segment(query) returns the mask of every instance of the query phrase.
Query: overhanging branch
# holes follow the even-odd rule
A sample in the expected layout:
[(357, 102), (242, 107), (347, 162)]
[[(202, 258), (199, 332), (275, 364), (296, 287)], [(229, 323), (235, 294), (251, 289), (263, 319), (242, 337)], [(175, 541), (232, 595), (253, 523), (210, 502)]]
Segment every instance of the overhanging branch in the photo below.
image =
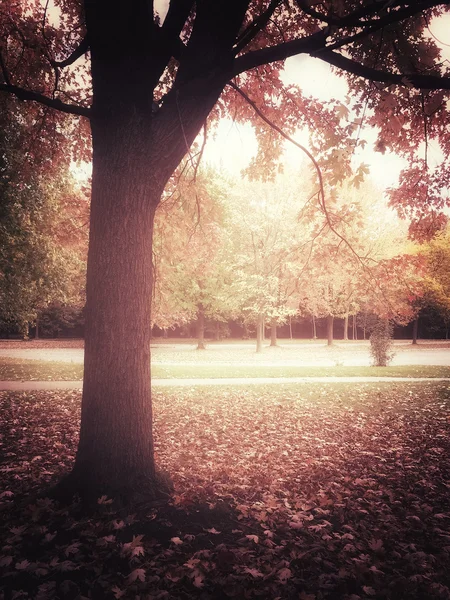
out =
[(385, 71), (378, 70), (361, 64), (338, 53), (325, 50), (310, 54), (336, 67), (358, 76), (362, 77), (371, 81), (383, 83), (387, 85), (399, 85), (423, 89), (450, 89), (450, 77), (442, 77), (430, 75), (414, 74), (397, 74)]
[(65, 60), (61, 61), (57, 61), (51, 60), (51, 66), (58, 68), (63, 68), (68, 66), (72, 64), (87, 52), (89, 48), (89, 44), (86, 36), (69, 56)]
[(91, 114), (91, 109), (76, 105), (65, 103), (58, 99), (53, 99), (39, 93), (24, 89), (14, 85), (0, 84), (0, 92), (9, 93), (15, 96), (20, 100), (25, 101), (33, 101), (65, 113), (90, 118)]
[[(330, 44), (329, 49), (326, 45), (327, 39), (335, 29), (335, 23), (331, 27), (326, 27), (312, 35), (273, 46), (249, 52), (234, 60), (233, 76), (265, 64), (286, 59), (293, 56), (304, 54), (316, 57), (346, 71), (370, 80), (391, 84), (408, 86), (423, 89), (450, 89), (450, 78), (430, 75), (412, 74), (398, 74), (378, 70), (362, 65), (331, 50), (351, 43), (384, 28), (388, 25), (398, 23), (435, 6), (450, 3), (434, 0), (426, 0), (426, 1), (402, 8), (380, 18), (365, 22), (359, 25), (363, 30)], [(342, 28), (348, 25), (344, 16), (338, 24)]]
[(319, 181), (319, 189), (318, 196), (321, 207), (325, 216), (326, 223), (330, 229), (342, 243), (344, 243), (362, 266), (364, 270), (370, 272), (370, 268), (365, 263), (363, 259), (355, 250), (350, 242), (341, 234), (337, 230), (332, 221), (326, 205), (323, 179), (321, 170), (319, 164), (310, 151), (287, 134), (264, 114), (250, 97), (233, 82), (228, 82), (228, 85), (244, 98), (252, 107), (258, 116), (273, 129), (288, 141), (297, 147), (306, 154), (313, 164), (317, 173)]

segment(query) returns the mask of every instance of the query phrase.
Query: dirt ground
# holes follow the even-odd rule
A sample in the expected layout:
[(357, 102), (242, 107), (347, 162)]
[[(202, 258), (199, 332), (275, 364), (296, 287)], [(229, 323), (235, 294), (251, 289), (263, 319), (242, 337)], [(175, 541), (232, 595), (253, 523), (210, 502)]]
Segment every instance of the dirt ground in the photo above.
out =
[[(337, 340), (333, 346), (328, 347), (324, 340), (279, 340), (279, 347), (271, 348), (266, 344), (261, 354), (255, 353), (255, 341), (237, 341), (211, 342), (204, 351), (197, 351), (194, 341), (169, 341), (164, 343), (156, 342), (152, 345), (152, 360), (154, 364), (232, 364), (286, 365), (321, 366), (363, 366), (371, 364), (369, 341), (349, 341)], [(83, 340), (58, 340), (18, 341), (0, 340), (0, 355), (14, 358), (83, 363)], [(410, 341), (394, 341), (392, 365), (450, 365), (450, 341), (421, 341), (416, 345), (412, 345)]]

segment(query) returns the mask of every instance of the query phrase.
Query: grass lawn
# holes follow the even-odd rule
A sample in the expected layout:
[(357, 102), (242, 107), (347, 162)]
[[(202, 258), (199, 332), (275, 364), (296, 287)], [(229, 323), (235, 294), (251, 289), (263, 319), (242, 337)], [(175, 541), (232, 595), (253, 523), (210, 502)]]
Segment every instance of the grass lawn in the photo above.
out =
[(6, 598), (66, 599), (115, 598), (156, 600), (201, 599), (363, 600), (370, 598), (393, 600), (436, 600), (450, 597), (450, 387), (442, 382), (364, 384), (329, 383), (280, 386), (268, 389), (263, 386), (164, 389), (154, 393), (155, 443), (158, 464), (172, 475), (175, 491), (170, 506), (144, 506), (117, 513), (107, 498), (101, 498), (94, 514), (81, 515), (76, 504), (63, 508), (46, 498), (30, 498), (71, 465), (76, 449), (80, 412), (80, 392), (0, 392), (2, 463), (0, 575)]
[[(340, 366), (336, 367), (308, 367), (275, 365), (271, 366), (257, 365), (190, 364), (178, 365), (167, 365), (158, 363), (152, 365), (152, 377), (166, 379), (207, 378), (241, 378), (264, 377), (323, 377), (327, 376), (338, 377), (377, 377), (381, 376), (398, 377), (445, 377), (450, 378), (450, 367), (444, 366), (423, 366), (361, 367)], [(0, 380), (5, 381), (21, 380), (26, 381), (72, 380), (81, 380), (83, 375), (83, 365), (75, 363), (43, 361), (0, 357)]]

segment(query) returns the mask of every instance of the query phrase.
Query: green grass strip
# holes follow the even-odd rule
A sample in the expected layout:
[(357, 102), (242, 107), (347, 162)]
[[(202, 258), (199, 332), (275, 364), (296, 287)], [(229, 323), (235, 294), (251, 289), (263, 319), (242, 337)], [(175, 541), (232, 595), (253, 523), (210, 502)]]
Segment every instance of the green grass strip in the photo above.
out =
[[(450, 366), (415, 366), (368, 367), (356, 366), (323, 367), (291, 366), (276, 365), (270, 366), (256, 365), (175, 365), (153, 364), (152, 369), (152, 377), (156, 379), (180, 379), (203, 378), (209, 379), (232, 378), (249, 378), (272, 377), (282, 378), (299, 377), (402, 377), (427, 378), (450, 378)], [(56, 362), (6, 358), (0, 358), (0, 380), (46, 381), (67, 380), (81, 380), (83, 373), (83, 365), (76, 363)]]

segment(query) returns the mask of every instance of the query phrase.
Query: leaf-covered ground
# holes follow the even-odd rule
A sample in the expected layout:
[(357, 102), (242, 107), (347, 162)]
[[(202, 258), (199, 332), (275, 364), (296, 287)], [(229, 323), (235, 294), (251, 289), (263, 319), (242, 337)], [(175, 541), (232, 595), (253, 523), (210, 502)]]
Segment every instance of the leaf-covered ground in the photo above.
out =
[[(256, 364), (246, 365), (200, 364), (190, 364), (176, 365), (157, 363), (152, 365), (152, 377), (166, 379), (213, 378), (248, 378), (271, 377), (402, 377), (425, 378), (450, 378), (450, 366), (418, 365), (384, 367), (344, 366), (337, 367), (315, 366), (304, 367), (300, 366), (280, 365), (265, 366)], [(0, 357), (0, 381), (68, 381), (81, 380), (83, 376), (83, 365), (78, 363), (33, 360), (5, 357)]]
[(257, 387), (164, 390), (155, 394), (155, 429), (158, 463), (172, 475), (175, 487), (172, 505), (158, 508), (142, 506), (133, 513), (115, 513), (108, 498), (100, 498), (96, 513), (81, 517), (76, 505), (64, 508), (47, 499), (32, 496), (70, 465), (76, 448), (80, 406), (79, 392), (0, 393), (1, 435), (1, 530), (0, 566), (5, 598), (68, 599), (98, 598), (173, 599), (279, 598), (304, 600), (377, 598), (397, 600), (450, 598), (450, 389), (442, 383), (279, 386), (276, 391)]

